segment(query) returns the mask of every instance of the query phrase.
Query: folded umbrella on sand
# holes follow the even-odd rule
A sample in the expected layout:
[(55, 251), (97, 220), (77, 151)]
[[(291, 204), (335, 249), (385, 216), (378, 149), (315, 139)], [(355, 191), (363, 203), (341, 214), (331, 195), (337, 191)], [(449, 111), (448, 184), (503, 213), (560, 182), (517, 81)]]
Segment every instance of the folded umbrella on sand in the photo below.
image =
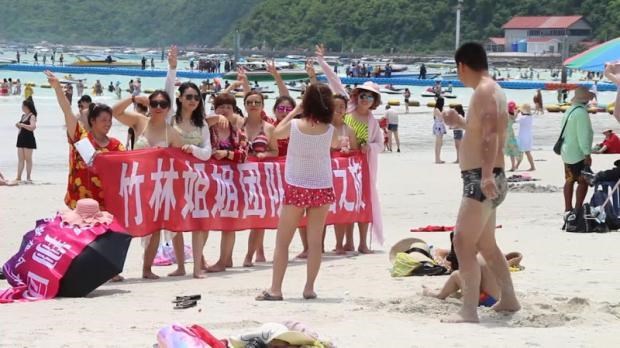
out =
[[(450, 232), (454, 230), (455, 226), (430, 225), (429, 225), (423, 227), (415, 228), (410, 229), (410, 232)], [(497, 225), (496, 228), (502, 228), (502, 225)]]
[(122, 271), (131, 236), (121, 232), (123, 228), (107, 213), (99, 211), (98, 203), (91, 199), (79, 200), (76, 210), (56, 215), (53, 219), (39, 220), (35, 229), (25, 235), (19, 252), (6, 263), (3, 268), (9, 282), (14, 288), (0, 292), (0, 297), (8, 302), (16, 300), (34, 300), (65, 296), (73, 297), (84, 296)]

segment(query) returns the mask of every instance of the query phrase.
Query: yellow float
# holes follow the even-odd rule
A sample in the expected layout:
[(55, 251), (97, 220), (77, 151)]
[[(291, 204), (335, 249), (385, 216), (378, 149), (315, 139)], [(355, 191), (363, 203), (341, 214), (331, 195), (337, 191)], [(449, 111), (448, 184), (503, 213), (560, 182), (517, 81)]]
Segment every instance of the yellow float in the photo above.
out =
[(545, 107), (546, 111), (551, 112), (560, 112), (560, 105), (556, 104), (552, 104), (550, 105), (546, 105)]
[(462, 108), (462, 105), (458, 103), (451, 103), (450, 102), (449, 107), (454, 109), (455, 108), (458, 106), (461, 106)]
[(47, 84), (44, 84), (40, 85), (40, 88), (47, 88), (47, 89), (51, 88), (51, 85)]
[(612, 103), (608, 105), (607, 110), (610, 114), (613, 114), (615, 110), (615, 103)]
[(408, 105), (414, 107), (418, 107), (420, 106), (420, 102), (418, 101), (412, 100), (414, 101), (409, 101)]
[(566, 105), (561, 105), (560, 107), (560, 111), (563, 112), (564, 112), (570, 108), (570, 105), (568, 105), (564, 104)]
[(395, 99), (390, 99), (392, 100), (388, 100), (387, 104), (391, 106), (400, 106), (400, 101)]
[(235, 92), (235, 97), (238, 98), (244, 98), (244, 93), (240, 92), (236, 93)]
[(596, 114), (598, 112), (598, 108), (596, 107), (589, 107), (588, 110), (588, 112), (592, 114)]
[(432, 108), (434, 108), (436, 104), (436, 102), (435, 101), (431, 101), (427, 103), (427, 107)]
[(150, 94), (151, 94), (155, 91), (151, 89), (147, 89), (143, 91), (145, 92), (143, 93)]

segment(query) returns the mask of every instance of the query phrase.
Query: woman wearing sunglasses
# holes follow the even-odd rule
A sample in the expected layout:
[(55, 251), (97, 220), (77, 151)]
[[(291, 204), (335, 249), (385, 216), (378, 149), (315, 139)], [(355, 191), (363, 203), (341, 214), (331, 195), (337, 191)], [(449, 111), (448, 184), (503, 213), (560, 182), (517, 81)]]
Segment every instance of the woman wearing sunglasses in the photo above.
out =
[[(277, 157), (279, 153), (277, 140), (273, 135), (275, 128), (273, 125), (265, 121), (263, 117), (264, 109), (264, 97), (259, 91), (251, 91), (245, 95), (244, 100), (245, 109), (248, 116), (245, 121), (243, 129), (248, 141), (248, 154), (260, 160), (271, 157)], [(265, 258), (263, 249), (264, 229), (251, 229), (248, 241), (248, 250), (244, 262), (244, 267), (252, 267), (254, 254), (258, 251), (257, 262), (264, 262)]]
[[(384, 241), (378, 192), (376, 186), (378, 159), (378, 155), (383, 149), (383, 136), (377, 120), (374, 117), (372, 112), (381, 104), (379, 88), (376, 84), (368, 81), (352, 90), (350, 97), (338, 77), (331, 69), (324, 59), (324, 49), (323, 45), (317, 45), (316, 50), (317, 59), (328, 81), (329, 86), (335, 94), (346, 96), (349, 100), (344, 122), (355, 131), (357, 141), (362, 152), (367, 155), (371, 187), (372, 213), (372, 233), (381, 245)], [(368, 246), (367, 239), (369, 224), (360, 222), (358, 225), (360, 233), (360, 243), (357, 251), (364, 254), (372, 252)]]
[[(171, 99), (167, 92), (160, 90), (156, 90), (149, 96), (133, 96), (123, 99), (112, 108), (112, 115), (123, 124), (135, 130), (136, 140), (134, 146), (134, 150), (161, 147), (183, 147), (183, 141), (181, 135), (171, 126), (166, 121), (171, 105)], [(143, 278), (148, 279), (158, 279), (159, 277), (152, 272), (151, 268), (158, 249), (160, 238), (160, 230), (149, 236), (144, 255), (143, 274)], [(131, 105), (137, 103), (149, 106), (148, 116), (132, 111), (125, 110)]]

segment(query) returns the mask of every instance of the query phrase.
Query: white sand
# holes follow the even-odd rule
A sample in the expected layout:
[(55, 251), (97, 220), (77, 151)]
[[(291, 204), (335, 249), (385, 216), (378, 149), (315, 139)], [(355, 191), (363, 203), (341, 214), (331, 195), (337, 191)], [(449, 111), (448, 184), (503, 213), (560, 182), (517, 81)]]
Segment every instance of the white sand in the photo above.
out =
[[(561, 192), (550, 193), (511, 193), (499, 211), (498, 223), (504, 225), (497, 235), (502, 250), (523, 252), (525, 270), (512, 275), (524, 310), (512, 316), (499, 315), (487, 309), (481, 310), (481, 324), (441, 324), (440, 317), (458, 309), (458, 299), (443, 301), (421, 297), (421, 284), (439, 288), (447, 277), (391, 279), (386, 251), (378, 251), (374, 255), (342, 258), (326, 256), (317, 284), (318, 301), (305, 301), (300, 299), (305, 277), (305, 263), (295, 261), (290, 267), (284, 285), (285, 302), (276, 303), (255, 302), (253, 297), (270, 284), (271, 265), (260, 265), (252, 269), (237, 267), (225, 273), (209, 275), (207, 279), (163, 278), (157, 282), (140, 280), (140, 243), (132, 243), (123, 275), (128, 278), (125, 282), (105, 285), (86, 298), (0, 305), (0, 347), (146, 347), (154, 343), (158, 328), (173, 322), (201, 324), (221, 338), (267, 322), (294, 319), (304, 322), (334, 341), (340, 347), (532, 347), (614, 347), (620, 342), (620, 287), (618, 250), (620, 233), (582, 235), (565, 233), (560, 230), (563, 205)], [(387, 239), (385, 250), (402, 237), (417, 236), (436, 246), (449, 246), (448, 233), (409, 233), (410, 228), (432, 224), (453, 225), (460, 200), (460, 180), (457, 166), (431, 164), (432, 155), (428, 150), (381, 155), (380, 186)], [(26, 185), (0, 189), (0, 231), (3, 241), (0, 245), (0, 259), (5, 260), (17, 250), (23, 233), (31, 229), (36, 218), (48, 216), (61, 207), (65, 187), (64, 177), (60, 176), (47, 185)], [(539, 169), (533, 176), (543, 179), (536, 184), (562, 186), (563, 174), (560, 158), (547, 151), (533, 154), (546, 161), (536, 163)], [(202, 294), (203, 299), (195, 309), (172, 310), (171, 298), (183, 294)], [(240, 265), (246, 250), (247, 233), (238, 233), (234, 264)], [(207, 244), (206, 255), (211, 263), (216, 259), (220, 233), (213, 233)], [(595, 168), (606, 168), (616, 156), (595, 157)], [(267, 254), (271, 255), (275, 232), (268, 232), (266, 244)], [(173, 266), (154, 269), (160, 276), (170, 272)], [(291, 249), (291, 257), (301, 249), (297, 238)], [(333, 236), (330, 232), (326, 248), (333, 248)], [(453, 153), (447, 152), (445, 160), (453, 160)]]

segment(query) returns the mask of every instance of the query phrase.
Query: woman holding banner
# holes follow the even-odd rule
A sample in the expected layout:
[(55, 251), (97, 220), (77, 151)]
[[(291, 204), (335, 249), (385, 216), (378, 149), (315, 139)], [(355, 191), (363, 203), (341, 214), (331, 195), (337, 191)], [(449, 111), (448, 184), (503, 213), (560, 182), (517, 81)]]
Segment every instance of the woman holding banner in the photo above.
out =
[[(307, 218), (308, 252), (307, 278), (303, 293), (303, 299), (313, 299), (317, 297), (313, 287), (320, 268), (321, 260), (323, 231), (330, 204), (334, 202), (333, 175), (329, 148), (338, 146), (339, 140), (331, 124), (334, 106), (331, 89), (325, 84), (312, 84), (304, 94), (303, 109), (298, 105), (277, 127), (274, 134), (278, 138), (290, 138), (285, 167), (285, 189), (284, 200), (280, 215), (274, 256), (272, 282), (271, 287), (255, 298), (259, 301), (283, 301), (282, 285), (288, 262), (289, 247), (295, 231), (305, 214)], [(293, 119), (301, 110), (302, 114), (301, 119)]]
[[(246, 135), (242, 132), (244, 121), (242, 117), (235, 113), (236, 103), (235, 97), (227, 93), (222, 93), (215, 98), (213, 103), (215, 113), (224, 116), (228, 121), (228, 125), (219, 124), (211, 128), (211, 144), (213, 149), (213, 153), (212, 157), (217, 160), (231, 161), (237, 163), (241, 163), (245, 162), (248, 152)], [(214, 265), (207, 267), (207, 272), (222, 272), (233, 265), (232, 256), (235, 240), (235, 231), (221, 231), (220, 256), (218, 261)]]
[(112, 109), (104, 104), (90, 104), (87, 116), (87, 121), (91, 131), (87, 132), (75, 116), (58, 80), (51, 71), (45, 71), (50, 86), (54, 89), (59, 105), (63, 112), (67, 129), (67, 138), (70, 145), (69, 175), (65, 203), (69, 208), (74, 209), (79, 199), (86, 198), (95, 199), (99, 204), (101, 210), (105, 210), (104, 198), (100, 179), (92, 170), (91, 163), (86, 163), (75, 148), (75, 144), (82, 139), (88, 139), (97, 152), (118, 151), (125, 151), (124, 147), (118, 139), (108, 136), (112, 123)]
[[(112, 115), (123, 124), (134, 129), (136, 136), (134, 150), (161, 147), (174, 147), (181, 148), (184, 144), (181, 135), (171, 126), (166, 122), (167, 116), (171, 107), (171, 99), (167, 92), (160, 90), (156, 90), (149, 96), (133, 96), (124, 99), (117, 103), (112, 109)], [(159, 277), (152, 272), (151, 268), (159, 246), (160, 238), (160, 230), (149, 236), (144, 255), (143, 273), (142, 277), (146, 279), (158, 279)], [(149, 117), (133, 111), (128, 111), (127, 108), (135, 103), (149, 106)], [(185, 152), (191, 152), (191, 149), (185, 148)]]
[[(212, 155), (211, 138), (208, 123), (214, 124), (218, 119), (217, 115), (206, 122), (204, 102), (201, 96), (199, 87), (191, 82), (183, 82), (178, 89), (179, 95), (171, 109), (173, 109), (171, 123), (173, 127), (181, 136), (183, 144), (182, 149), (186, 152), (191, 153), (197, 158), (204, 161), (208, 160)], [(206, 267), (204, 262), (203, 251), (208, 235), (207, 231), (192, 231), (193, 278), (203, 278)], [(186, 274), (185, 267), (184, 241), (182, 233), (175, 233), (172, 242), (178, 268), (168, 276), (182, 276)], [(166, 81), (166, 90), (169, 90), (170, 81), (176, 81), (177, 49), (174, 45), (170, 50), (168, 56), (169, 69)]]
[[(277, 157), (279, 153), (278, 142), (274, 135), (275, 127), (263, 119), (264, 109), (264, 97), (259, 91), (251, 91), (244, 96), (244, 103), (247, 115), (248, 115), (244, 123), (244, 132), (247, 136), (248, 142), (249, 155), (254, 157), (260, 161), (266, 158)], [(258, 251), (257, 261), (265, 261), (263, 246), (264, 235), (265, 229), (251, 229), (248, 240), (248, 249), (243, 266), (246, 267), (253, 267), (252, 261), (255, 253)]]
[[(381, 104), (379, 89), (375, 83), (367, 82), (354, 88), (350, 97), (337, 75), (332, 71), (324, 59), (324, 49), (322, 45), (318, 45), (316, 51), (317, 59), (323, 71), (334, 94), (345, 96), (349, 100), (344, 122), (354, 129), (361, 151), (367, 155), (369, 169), (372, 206), (372, 234), (381, 245), (384, 241), (383, 230), (378, 192), (376, 186), (378, 166), (378, 155), (383, 149), (383, 136), (378, 123), (372, 112)], [(367, 242), (369, 224), (365, 222), (359, 222), (360, 242), (358, 249), (360, 253), (372, 253)], [(348, 231), (352, 231), (352, 225)]]

